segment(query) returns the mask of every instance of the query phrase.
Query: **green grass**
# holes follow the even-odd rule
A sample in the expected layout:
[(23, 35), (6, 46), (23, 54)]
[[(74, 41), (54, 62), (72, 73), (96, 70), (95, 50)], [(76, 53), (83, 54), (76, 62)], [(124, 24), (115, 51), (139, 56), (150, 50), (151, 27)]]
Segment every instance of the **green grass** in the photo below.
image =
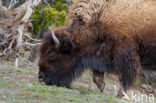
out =
[(14, 85), (6, 82), (0, 81), (0, 87), (3, 87), (8, 88)]
[[(62, 88), (64, 87), (51, 86), (47, 86), (37, 81), (37, 68), (33, 69), (32, 70), (27, 68), (26, 66), (21, 67), (15, 67), (13, 63), (7, 61), (3, 61), (1, 65), (3, 65), (3, 68), (0, 68), (0, 103), (2, 102), (7, 103), (130, 103), (127, 101), (119, 99), (114, 96), (109, 95), (104, 93), (100, 93), (99, 91), (95, 91), (96, 86), (94, 84), (93, 86), (92, 77), (90, 74), (83, 75), (82, 80), (86, 80), (89, 84), (88, 84), (81, 82), (76, 82), (72, 85), (72, 89)], [(107, 84), (111, 85), (110, 83)]]
[(6, 61), (1, 62), (8, 67), (10, 69), (15, 69), (16, 71), (20, 71), (33, 75), (37, 74), (37, 72), (31, 70), (25, 69), (19, 67), (15, 67), (14, 64), (11, 64), (13, 63)]

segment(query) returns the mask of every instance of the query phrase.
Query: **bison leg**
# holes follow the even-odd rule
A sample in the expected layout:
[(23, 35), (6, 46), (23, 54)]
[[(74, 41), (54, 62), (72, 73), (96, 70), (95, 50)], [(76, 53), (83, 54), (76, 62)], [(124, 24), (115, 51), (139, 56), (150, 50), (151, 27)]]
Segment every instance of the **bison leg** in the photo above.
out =
[(100, 72), (95, 70), (91, 71), (93, 72), (93, 81), (97, 86), (100, 91), (103, 92), (105, 84), (104, 81), (104, 72)]
[(140, 64), (137, 53), (137, 46), (133, 40), (126, 39), (122, 41), (121, 41), (117, 43), (116, 42), (114, 53), (114, 67), (118, 72), (119, 70), (119, 75), (120, 79), (121, 87), (118, 94), (118, 97), (123, 96), (124, 92), (126, 93), (127, 89), (132, 85), (136, 78), (137, 72), (140, 67), (141, 67)]
[(130, 100), (124, 88), (122, 83), (122, 79), (120, 77), (120, 86), (117, 96), (119, 98)]

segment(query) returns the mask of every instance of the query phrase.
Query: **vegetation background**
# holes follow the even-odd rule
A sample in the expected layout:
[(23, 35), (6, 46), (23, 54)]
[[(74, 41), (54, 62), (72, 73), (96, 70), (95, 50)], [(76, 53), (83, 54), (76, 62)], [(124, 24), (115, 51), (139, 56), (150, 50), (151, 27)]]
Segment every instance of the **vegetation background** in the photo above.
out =
[[(118, 81), (114, 75), (110, 75), (109, 78), (105, 76), (105, 80), (106, 86), (103, 94), (98, 90), (96, 86), (92, 81), (92, 77), (91, 73), (87, 71), (83, 76), (74, 82), (71, 89), (64, 88), (53, 86), (46, 86), (45, 84), (38, 81), (38, 68), (37, 64), (38, 60), (37, 49), (37, 45), (33, 46), (30, 48), (24, 45), (23, 50), (24, 48), (24, 53), (18, 62), (18, 66), (15, 58), (3, 58), (0, 55), (0, 103), (136, 103), (133, 101), (121, 100), (115, 97), (118, 91), (119, 86)], [(42, 39), (44, 32), (48, 31), (50, 27), (56, 28), (57, 27), (61, 27), (67, 25), (66, 21), (70, 6), (77, 0), (40, 0), (43, 2), (33, 10), (33, 13), (29, 19), (29, 20), (32, 25), (31, 38), (29, 41), (31, 43), (37, 43)], [(0, 4), (4, 6), (9, 10), (13, 10), (17, 8), (29, 0), (0, 0)], [(144, 85), (144, 81), (139, 77), (136, 81), (137, 86), (133, 87), (128, 93), (130, 95), (132, 91), (136, 93), (140, 92), (144, 92), (144, 89), (140, 88), (140, 85)], [(0, 21), (0, 54), (2, 48), (6, 49), (2, 46), (1, 48), (1, 31), (3, 26)], [(0, 20), (4, 16), (0, 7)], [(156, 86), (155, 82), (152, 84)], [(156, 103), (155, 101), (150, 103)], [(147, 87), (146, 85), (143, 87)], [(7, 41), (10, 42), (11, 40)], [(25, 40), (25, 38), (22, 39)]]

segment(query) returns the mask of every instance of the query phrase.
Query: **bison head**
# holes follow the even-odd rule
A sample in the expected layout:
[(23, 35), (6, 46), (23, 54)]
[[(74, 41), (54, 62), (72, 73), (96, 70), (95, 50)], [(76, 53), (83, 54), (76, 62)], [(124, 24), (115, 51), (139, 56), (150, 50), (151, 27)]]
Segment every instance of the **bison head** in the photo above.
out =
[(66, 28), (60, 28), (54, 31), (48, 32), (44, 35), (44, 36), (43, 40), (40, 46), (40, 59), (38, 64), (39, 66), (39, 79), (43, 81), (48, 85), (55, 85), (69, 88), (72, 81), (80, 76), (84, 71), (85, 70), (89, 68), (97, 68), (98, 71), (105, 71), (110, 70), (111, 67), (109, 61), (104, 58), (103, 56), (97, 55), (97, 51), (98, 51), (100, 46), (99, 43), (101, 42), (97, 41), (98, 42), (94, 41), (93, 43), (89, 41), (81, 42), (81, 40), (77, 41), (79, 40), (71, 35), (74, 35), (74, 32), (71, 32), (72, 29)]
[(69, 88), (71, 83), (73, 80), (75, 75), (73, 69), (72, 69), (74, 65), (73, 66), (73, 61), (74, 63), (76, 59), (73, 59), (75, 48), (74, 44), (71, 39), (68, 38), (68, 36), (64, 35), (67, 31), (63, 29), (59, 29), (54, 32), (53, 31), (49, 32), (47, 32), (44, 36), (43, 40), (40, 46), (40, 59), (38, 64), (39, 66), (39, 80), (45, 81), (44, 82), (48, 85), (54, 85), (61, 86)]

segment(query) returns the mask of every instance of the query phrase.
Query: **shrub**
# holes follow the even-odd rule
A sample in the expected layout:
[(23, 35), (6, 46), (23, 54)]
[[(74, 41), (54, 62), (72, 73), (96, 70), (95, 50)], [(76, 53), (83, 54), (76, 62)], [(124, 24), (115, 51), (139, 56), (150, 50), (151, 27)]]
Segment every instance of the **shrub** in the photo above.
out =
[(34, 10), (34, 12), (31, 17), (33, 26), (33, 37), (38, 38), (42, 37), (44, 32), (47, 31), (50, 26), (59, 27), (66, 25), (66, 15), (68, 12), (68, 5), (63, 1), (65, 0), (54, 0), (56, 1), (49, 6), (51, 7), (48, 7), (44, 9), (43, 10), (44, 6), (43, 5)]

